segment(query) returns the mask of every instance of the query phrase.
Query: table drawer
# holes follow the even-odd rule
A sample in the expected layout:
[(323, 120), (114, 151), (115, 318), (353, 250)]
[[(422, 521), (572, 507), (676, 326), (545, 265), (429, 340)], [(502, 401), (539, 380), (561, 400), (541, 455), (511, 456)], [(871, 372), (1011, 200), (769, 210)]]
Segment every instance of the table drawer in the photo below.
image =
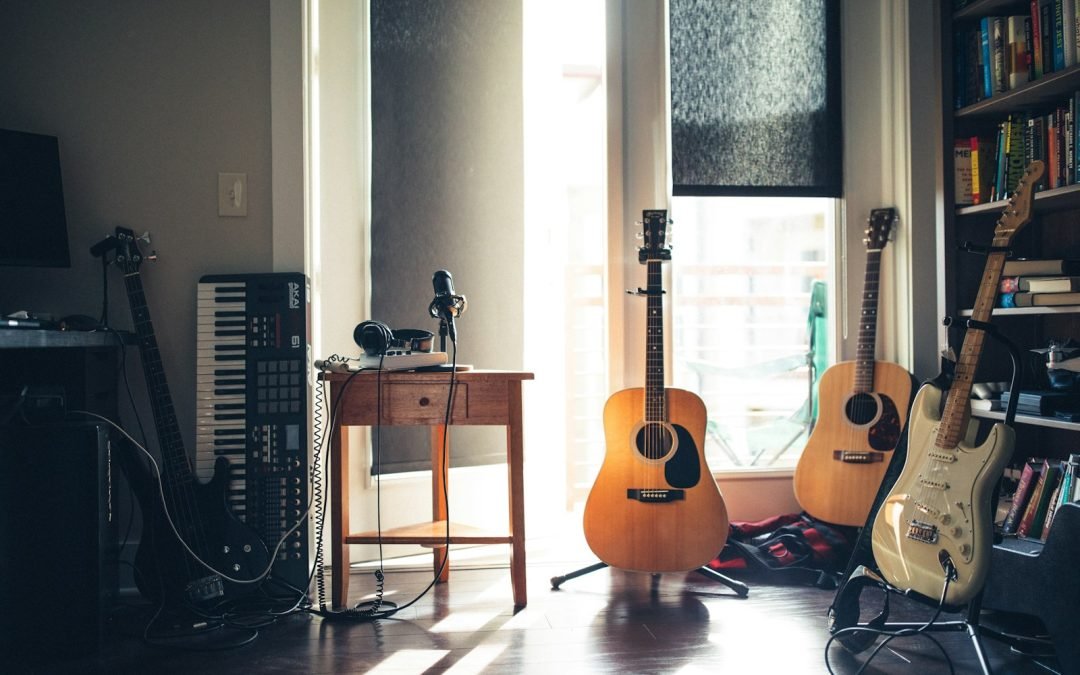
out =
[[(449, 390), (449, 383), (391, 383), (385, 386), (386, 397), (383, 402), (383, 415), (386, 423), (439, 424), (445, 421)], [(454, 387), (453, 421), (459, 423), (468, 419), (468, 384), (457, 383)]]

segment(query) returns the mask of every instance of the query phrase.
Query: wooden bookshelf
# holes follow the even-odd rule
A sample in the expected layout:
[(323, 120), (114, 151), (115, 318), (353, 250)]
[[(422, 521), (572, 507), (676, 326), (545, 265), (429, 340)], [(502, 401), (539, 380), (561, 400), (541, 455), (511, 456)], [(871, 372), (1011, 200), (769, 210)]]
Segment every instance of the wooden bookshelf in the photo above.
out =
[[(986, 135), (1011, 114), (1042, 115), (1066, 103), (1080, 88), (1080, 63), (981, 100), (955, 108), (958, 70), (955, 60), (956, 32), (976, 27), (982, 17), (1029, 14), (1029, 0), (977, 0), (954, 12), (952, 0), (943, 0), (941, 6), (941, 74), (944, 186), (945, 205), (955, 205), (953, 156), (954, 140)], [(942, 250), (943, 315), (955, 317), (971, 316), (971, 306), (985, 266), (985, 257), (963, 251), (964, 242), (987, 247), (992, 239), (995, 222), (1007, 205), (1006, 199), (979, 204), (947, 207), (938, 226)], [(1013, 240), (1013, 254), (1017, 257), (1040, 258), (1080, 258), (1080, 184), (1069, 184), (1036, 193), (1033, 205), (1035, 217)], [(1046, 347), (1051, 339), (1060, 340), (1070, 337), (1080, 342), (1080, 306), (995, 308), (990, 322), (1024, 354), (1022, 388), (1046, 388), (1045, 372), (1039, 372), (1039, 357), (1029, 350)], [(1056, 575), (1066, 581), (1074, 574), (1071, 569), (1044, 569), (1058, 564), (1049, 558), (1039, 561), (1042, 546), (1020, 552), (996, 545), (982, 606), (1039, 615), (1043, 610), (1025, 599), (1031, 596), (1024, 590), (1001, 591), (1024, 585), (1016, 580)], [(1016, 437), (1013, 465), (1032, 455), (1064, 460), (1080, 446), (1080, 424), (1049, 417), (1017, 415), (1014, 422)], [(975, 381), (1007, 381), (1012, 373), (1007, 350), (988, 338)], [(1080, 541), (1080, 521), (1071, 511), (1060, 523), (1056, 518), (1046, 544), (1047, 549)], [(1063, 647), (1072, 635), (1057, 635), (1058, 657), (1065, 672), (1080, 672), (1080, 649)], [(982, 432), (1005, 418), (1003, 411), (975, 411), (971, 418), (982, 421)], [(963, 321), (956, 321), (949, 335), (949, 346), (958, 351), (963, 338)], [(1058, 619), (1057, 613), (1043, 617), (1048, 625)], [(964, 50), (965, 40), (959, 40), (959, 48)]]

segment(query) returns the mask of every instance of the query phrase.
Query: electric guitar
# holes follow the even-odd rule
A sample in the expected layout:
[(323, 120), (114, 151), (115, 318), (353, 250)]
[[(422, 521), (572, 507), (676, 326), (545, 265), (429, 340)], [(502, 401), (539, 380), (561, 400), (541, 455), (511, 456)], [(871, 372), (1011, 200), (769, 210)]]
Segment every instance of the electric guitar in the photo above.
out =
[[(204, 485), (195, 479), (183, 445), (154, 332), (139, 270), (143, 258), (132, 230), (118, 227), (111, 246), (115, 247), (115, 262), (123, 271), (161, 453), (160, 467), (161, 481), (132, 455), (120, 451), (118, 457), (142, 511), (143, 529), (134, 560), (136, 586), (146, 598), (173, 604), (203, 605), (239, 590), (241, 585), (223, 581), (221, 574), (240, 581), (254, 580), (266, 567), (270, 559), (266, 548), (255, 532), (234, 517), (226, 506), (229, 460), (221, 455), (217, 459), (212, 480)], [(217, 571), (211, 571), (193, 557), (192, 552)]]
[(856, 355), (856, 360), (838, 363), (826, 369), (819, 382), (819, 417), (796, 467), (793, 484), (796, 498), (802, 508), (813, 517), (829, 523), (851, 526), (864, 526), (906, 420), (913, 389), (913, 377), (905, 368), (893, 363), (875, 360), (880, 267), (882, 251), (888, 242), (896, 220), (895, 208), (872, 209), (866, 230), (867, 259)]
[(655, 573), (693, 570), (706, 564), (720, 552), (726, 541), (729, 523), (725, 504), (703, 454), (707, 410), (702, 400), (692, 392), (665, 386), (661, 263), (670, 259), (670, 249), (665, 248), (667, 213), (663, 210), (644, 210), (644, 246), (639, 249), (639, 261), (647, 266), (647, 288), (636, 291), (647, 298), (645, 388), (629, 388), (613, 394), (606, 403), (603, 414), (607, 454), (584, 507), (584, 530), (587, 543), (599, 559), (612, 567)]
[(922, 387), (914, 400), (908, 432), (908, 452), (903, 469), (874, 518), (871, 535), (872, 552), (880, 572), (892, 586), (955, 606), (962, 605), (979, 593), (985, 580), (992, 552), (992, 492), (1013, 452), (1014, 430), (1004, 423), (994, 423), (982, 445), (974, 446), (977, 424), (971, 418), (969, 398), (986, 331), (979, 324), (986, 325), (991, 316), (1008, 247), (1016, 233), (1031, 220), (1033, 187), (1044, 173), (1043, 161), (1031, 161), (996, 225), (984, 272), (943, 411), (940, 404), (946, 393), (930, 383)]

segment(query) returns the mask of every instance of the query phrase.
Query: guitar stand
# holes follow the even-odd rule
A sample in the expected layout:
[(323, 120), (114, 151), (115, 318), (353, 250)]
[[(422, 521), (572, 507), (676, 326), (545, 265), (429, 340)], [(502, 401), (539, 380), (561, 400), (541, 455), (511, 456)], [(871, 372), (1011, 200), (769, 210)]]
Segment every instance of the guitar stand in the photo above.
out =
[[(719, 582), (734, 590), (738, 597), (745, 598), (749, 593), (749, 587), (745, 584), (729, 577), (707, 566), (701, 566), (694, 571)], [(610, 566), (604, 562), (597, 562), (564, 575), (552, 577), (550, 581), (553, 590), (558, 590), (561, 584), (567, 581)], [(653, 590), (655, 591), (659, 578), (659, 572), (652, 575)]]

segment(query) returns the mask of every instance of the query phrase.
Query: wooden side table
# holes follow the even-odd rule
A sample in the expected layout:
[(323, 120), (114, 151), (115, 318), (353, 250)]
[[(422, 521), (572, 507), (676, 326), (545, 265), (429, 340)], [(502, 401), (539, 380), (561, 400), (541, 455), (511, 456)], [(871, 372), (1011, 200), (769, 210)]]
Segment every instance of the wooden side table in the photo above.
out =
[[(333, 411), (335, 428), (327, 430), (331, 433), (330, 477), (331, 487), (331, 561), (333, 568), (331, 598), (334, 609), (347, 607), (349, 586), (349, 544), (418, 544), (433, 548), (433, 564), (441, 583), (448, 580), (446, 502), (441, 470), (448, 465), (449, 441), (445, 418), (450, 372), (363, 371), (353, 374), (327, 373), (320, 376), (330, 384), (329, 411)], [(432, 479), (431, 483), (432, 521), (387, 530), (352, 533), (349, 524), (348, 460), (347, 443), (349, 426), (390, 425), (423, 425), (431, 427)], [(494, 425), (506, 427), (509, 509), (508, 532), (490, 532), (449, 522), (449, 543), (510, 543), (510, 567), (514, 602), (516, 607), (526, 606), (525, 545), (523, 477), (522, 381), (533, 379), (533, 373), (474, 370), (457, 372), (451, 425)]]

